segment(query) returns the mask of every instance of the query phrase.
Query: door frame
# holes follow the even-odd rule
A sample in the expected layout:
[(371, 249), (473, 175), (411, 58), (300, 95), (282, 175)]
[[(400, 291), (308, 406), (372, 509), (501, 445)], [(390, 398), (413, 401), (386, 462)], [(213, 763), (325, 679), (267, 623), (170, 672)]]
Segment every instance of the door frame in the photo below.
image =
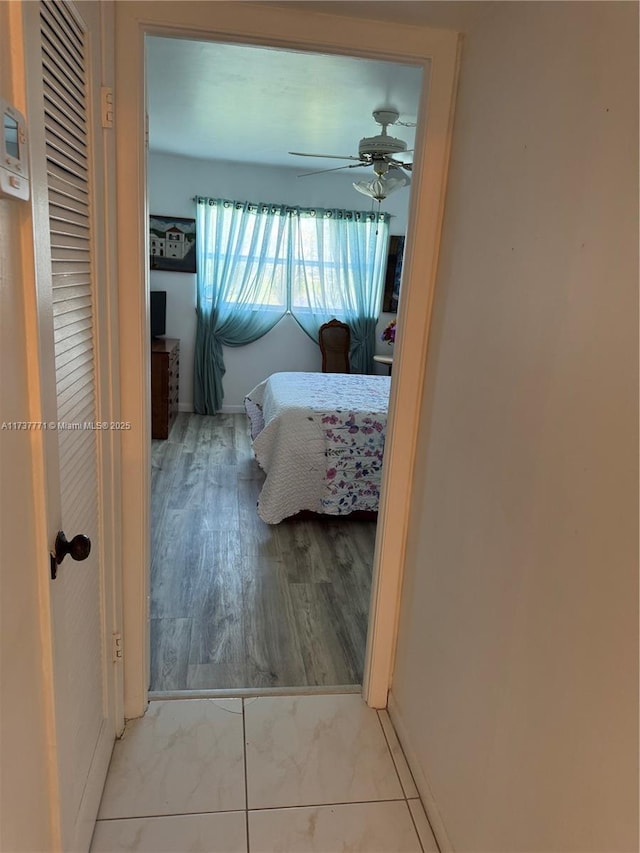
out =
[(371, 58), (419, 65), (429, 70), (428, 85), (423, 87), (419, 111), (403, 278), (403, 293), (398, 320), (401, 332), (394, 353), (394, 370), (376, 542), (363, 691), (364, 700), (372, 707), (386, 707), (395, 654), (404, 560), (410, 516), (419, 421), (426, 369), (428, 339), (441, 233), (459, 61), (460, 36), (457, 32), (327, 15), (257, 3), (213, 2), (150, 3), (133, 0), (116, 4), (116, 130), (118, 213), (120, 339), (121, 353), (121, 417), (134, 425), (122, 438), (123, 484), (123, 593), (125, 644), (125, 717), (141, 716), (147, 705), (149, 674), (150, 492), (150, 351), (148, 329), (147, 199), (144, 40), (146, 35), (175, 36)]

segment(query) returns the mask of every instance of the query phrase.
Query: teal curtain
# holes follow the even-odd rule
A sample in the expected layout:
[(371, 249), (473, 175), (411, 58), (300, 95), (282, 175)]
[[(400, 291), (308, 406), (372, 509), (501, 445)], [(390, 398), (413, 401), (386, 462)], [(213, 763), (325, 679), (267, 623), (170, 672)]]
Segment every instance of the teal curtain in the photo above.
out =
[(243, 202), (198, 197), (196, 213), (197, 251), (197, 324), (194, 363), (194, 409), (201, 414), (215, 414), (223, 406), (224, 346), (240, 346), (253, 342), (270, 331), (289, 310), (304, 331), (317, 343), (319, 326), (334, 317), (349, 324), (351, 331), (351, 364), (353, 373), (372, 373), (375, 348), (375, 328), (381, 300), (388, 242), (389, 216), (385, 214)]
[(197, 198), (196, 215), (197, 249), (197, 323), (194, 363), (194, 409), (199, 414), (215, 414), (222, 406), (224, 373), (223, 346), (240, 346), (255, 341), (272, 329), (287, 311), (287, 288), (290, 251), (290, 232), (288, 210), (283, 205), (255, 204), (218, 199)]
[(350, 359), (352, 373), (373, 373), (373, 356), (375, 352), (375, 329), (380, 307), (388, 244), (389, 216), (385, 214), (315, 208), (298, 210), (292, 235), (291, 312), (301, 327), (314, 341), (318, 340), (319, 326), (335, 317), (348, 324), (351, 331), (351, 346)]

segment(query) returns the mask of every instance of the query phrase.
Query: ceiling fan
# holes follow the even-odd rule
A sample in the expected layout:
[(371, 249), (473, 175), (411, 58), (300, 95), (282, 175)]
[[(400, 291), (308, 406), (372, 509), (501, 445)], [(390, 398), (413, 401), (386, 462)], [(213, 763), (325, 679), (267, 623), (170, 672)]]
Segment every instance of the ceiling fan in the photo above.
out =
[(379, 201), (385, 198), (392, 192), (411, 183), (408, 173), (412, 168), (412, 163), (401, 159), (401, 155), (412, 153), (405, 141), (387, 134), (387, 127), (391, 125), (416, 126), (411, 123), (399, 122), (399, 112), (392, 107), (373, 111), (373, 118), (382, 128), (381, 133), (375, 136), (362, 138), (359, 143), (357, 155), (330, 155), (289, 151), (290, 155), (355, 161), (344, 166), (303, 173), (300, 177), (328, 172), (361, 167), (372, 167), (376, 176), (372, 181), (359, 181), (353, 183), (354, 189)]

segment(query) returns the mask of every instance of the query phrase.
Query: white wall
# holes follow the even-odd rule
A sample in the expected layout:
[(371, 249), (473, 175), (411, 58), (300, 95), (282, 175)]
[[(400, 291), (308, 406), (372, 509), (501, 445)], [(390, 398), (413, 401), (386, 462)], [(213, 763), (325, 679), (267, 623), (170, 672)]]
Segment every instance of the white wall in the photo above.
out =
[(459, 851), (529, 851), (554, 853), (637, 850), (638, 547), (638, 15), (636, 3), (520, 3), (500, 3), (465, 39), (421, 438), (422, 476), (415, 496), (391, 706), (426, 800), (435, 802), (434, 821), (442, 842)]
[[(319, 206), (366, 210), (371, 208), (344, 177), (328, 174), (321, 177), (297, 178), (300, 169), (278, 169), (215, 161), (205, 161), (159, 153), (150, 153), (148, 174), (149, 208), (152, 214), (193, 218), (195, 213), (194, 195), (200, 195), (257, 201), (270, 201), (296, 205)], [(256, 384), (274, 372), (288, 370), (320, 370), (320, 349), (300, 328), (292, 317), (286, 315), (277, 326), (263, 338), (245, 347), (225, 348), (224, 410), (242, 409), (243, 398)], [(194, 274), (152, 271), (150, 275), (151, 290), (167, 290), (167, 336), (181, 339), (180, 402), (182, 410), (191, 411), (193, 404), (193, 356), (196, 322), (196, 283)], [(390, 233), (405, 234), (410, 190), (399, 191), (383, 203), (382, 210), (391, 214)], [(378, 352), (389, 354), (389, 347), (378, 339)], [(379, 330), (393, 316), (381, 315)]]
[[(0, 851), (42, 851), (51, 849), (51, 834), (48, 798), (48, 744), (44, 700), (43, 646), (41, 637), (38, 586), (39, 573), (48, 571), (47, 554), (37, 554), (34, 532), (37, 522), (37, 509), (31, 473), (34, 463), (33, 432), (2, 429), (0, 433), (0, 540), (2, 544), (0, 573)], [(27, 366), (30, 347), (25, 325), (25, 301), (34, 283), (27, 280), (20, 259), (21, 236), (28, 227), (28, 204), (0, 198), (0, 423), (31, 420)], [(19, 26), (12, 28), (20, 14), (19, 4), (0, 4), (0, 92), (25, 113), (21, 75), (12, 80), (11, 46), (20, 43)]]

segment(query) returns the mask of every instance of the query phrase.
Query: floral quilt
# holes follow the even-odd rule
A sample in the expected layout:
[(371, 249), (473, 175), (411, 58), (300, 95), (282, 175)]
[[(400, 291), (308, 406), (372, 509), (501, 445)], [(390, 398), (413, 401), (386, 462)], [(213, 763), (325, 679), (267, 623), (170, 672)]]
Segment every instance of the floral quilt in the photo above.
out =
[(267, 476), (258, 501), (258, 513), (266, 523), (275, 523), (302, 510), (338, 515), (360, 510), (377, 511), (378, 507), (390, 385), (390, 376), (291, 372), (274, 374), (251, 391), (245, 399), (245, 407), (251, 422), (254, 454)]

